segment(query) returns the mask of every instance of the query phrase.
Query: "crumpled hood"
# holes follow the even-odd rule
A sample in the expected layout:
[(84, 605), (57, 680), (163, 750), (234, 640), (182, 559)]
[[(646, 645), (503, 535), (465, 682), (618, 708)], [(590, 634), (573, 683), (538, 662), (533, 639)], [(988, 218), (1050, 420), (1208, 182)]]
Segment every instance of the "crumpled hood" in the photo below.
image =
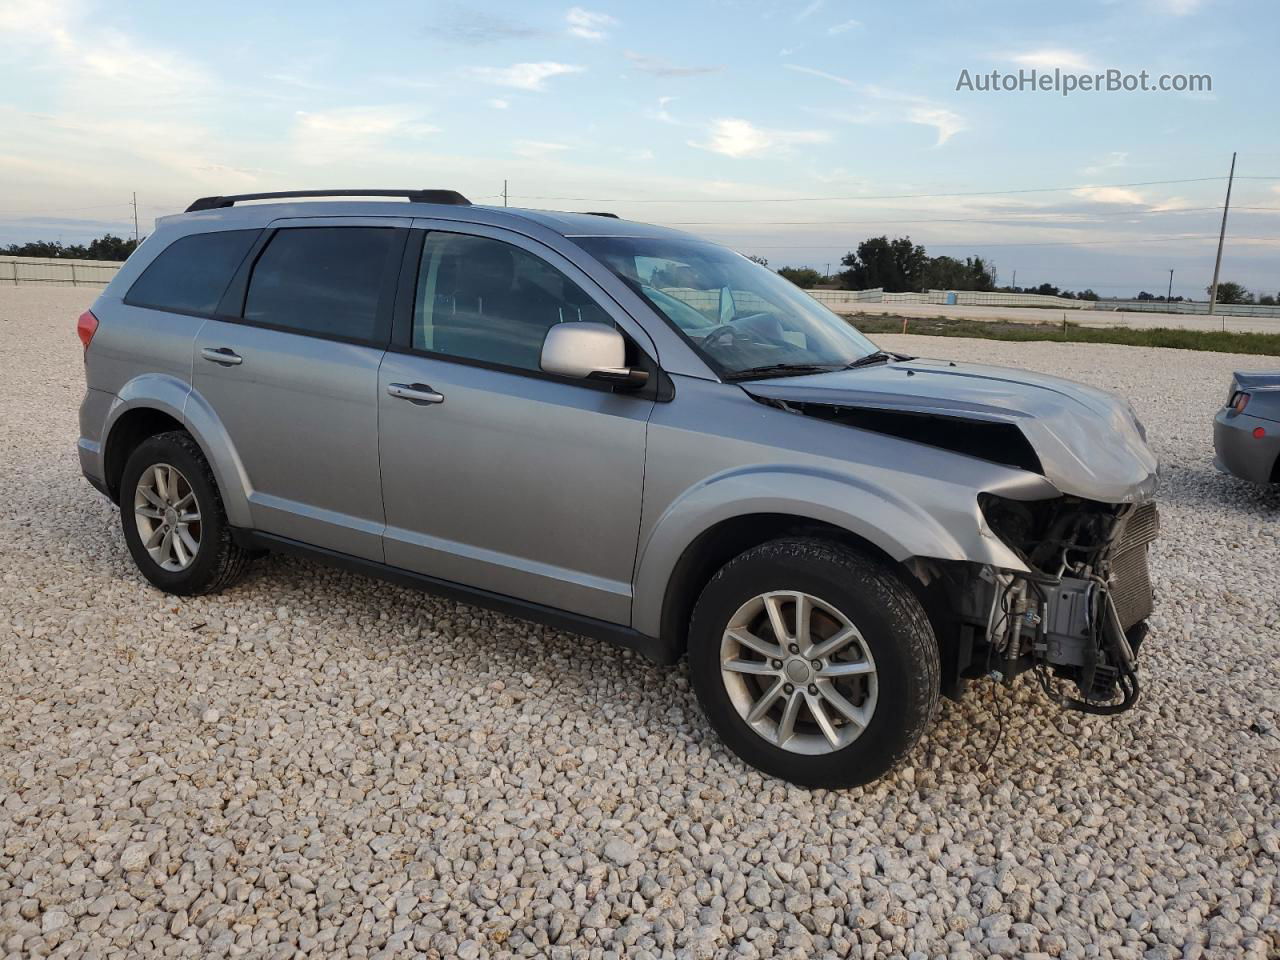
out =
[(1021, 430), (1037, 454), (1046, 478), (1065, 494), (1111, 503), (1147, 500), (1154, 492), (1158, 464), (1130, 404), (1114, 394), (1060, 378), (1002, 367), (937, 360), (916, 359), (829, 373), (741, 383), (746, 392), (763, 399), (853, 408), (896, 411), (1014, 424)]

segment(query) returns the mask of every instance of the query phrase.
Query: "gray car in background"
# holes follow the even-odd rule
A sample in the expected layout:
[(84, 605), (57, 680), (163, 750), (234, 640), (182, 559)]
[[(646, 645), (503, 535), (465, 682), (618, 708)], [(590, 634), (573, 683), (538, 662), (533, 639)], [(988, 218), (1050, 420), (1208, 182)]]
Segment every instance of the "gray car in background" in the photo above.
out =
[(1221, 471), (1258, 484), (1280, 483), (1280, 372), (1236, 372), (1233, 376), (1226, 403), (1215, 416), (1214, 427), (1215, 465)]
[(163, 219), (79, 323), (88, 389), (81, 409), (79, 451), (85, 477), (119, 506), (125, 540), (142, 574), (161, 590), (190, 596), (227, 587), (262, 549), (295, 553), (618, 643), (667, 664), (685, 657), (699, 701), (724, 742), (751, 765), (799, 784), (834, 787), (870, 782), (899, 763), (927, 727), (940, 695), (959, 696), (969, 678), (1032, 675), (1057, 704), (1096, 713), (1119, 713), (1137, 700), (1136, 651), (1153, 605), (1146, 551), (1156, 532), (1156, 462), (1130, 404), (1108, 393), (1045, 375), (887, 353), (787, 281), (732, 251), (679, 232), (604, 216), (473, 206), (453, 191), (386, 191), (405, 200), (302, 200), (299, 193), (202, 198), (183, 215)]

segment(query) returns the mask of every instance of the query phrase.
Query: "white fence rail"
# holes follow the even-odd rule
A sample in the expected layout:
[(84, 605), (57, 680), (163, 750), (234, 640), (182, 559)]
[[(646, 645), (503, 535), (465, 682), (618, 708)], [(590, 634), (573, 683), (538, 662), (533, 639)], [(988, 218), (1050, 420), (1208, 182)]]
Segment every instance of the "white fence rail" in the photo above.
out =
[[(1093, 309), (1100, 311), (1151, 312), (1199, 315), (1206, 315), (1208, 311), (1208, 302), (1194, 301), (1176, 301), (1169, 303), (1156, 300), (1107, 300), (1095, 302)], [(1280, 306), (1257, 304), (1220, 304), (1215, 305), (1215, 314), (1246, 317), (1280, 317)]]
[[(926, 292), (887, 293), (878, 288), (858, 291), (832, 290), (808, 290), (810, 295), (826, 305), (845, 305), (855, 303), (888, 303), (1017, 307), (1034, 307), (1102, 312), (1151, 312), (1202, 315), (1208, 315), (1208, 302), (1196, 301), (1171, 302), (1140, 300), (1082, 300), (1034, 294), (991, 292), (931, 290)], [(1215, 308), (1215, 315), (1250, 317), (1280, 317), (1280, 306), (1249, 304), (1219, 304)]]
[(108, 261), (0, 256), (0, 286), (33, 284), (59, 286), (76, 286), (103, 287), (113, 278), (121, 266), (122, 262)]

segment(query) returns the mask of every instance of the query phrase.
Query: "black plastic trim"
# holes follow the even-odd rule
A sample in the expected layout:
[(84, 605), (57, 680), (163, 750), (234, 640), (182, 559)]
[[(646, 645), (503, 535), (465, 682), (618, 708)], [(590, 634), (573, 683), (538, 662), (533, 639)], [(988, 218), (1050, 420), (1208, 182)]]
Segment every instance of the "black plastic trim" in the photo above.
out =
[(268, 192), (234, 195), (201, 197), (195, 200), (187, 209), (188, 213), (206, 210), (229, 208), (240, 202), (253, 200), (337, 197), (402, 197), (410, 202), (462, 206), (471, 205), (469, 200), (457, 191), (441, 189), (409, 189), (399, 190), (377, 189), (338, 189), (334, 190), (309, 190)]
[(249, 549), (262, 549), (286, 553), (447, 598), (473, 604), (558, 629), (600, 640), (634, 651), (661, 665), (672, 665), (680, 659), (680, 652), (672, 643), (648, 636), (628, 627), (442, 579), (263, 532), (233, 527), (232, 534), (238, 544)]

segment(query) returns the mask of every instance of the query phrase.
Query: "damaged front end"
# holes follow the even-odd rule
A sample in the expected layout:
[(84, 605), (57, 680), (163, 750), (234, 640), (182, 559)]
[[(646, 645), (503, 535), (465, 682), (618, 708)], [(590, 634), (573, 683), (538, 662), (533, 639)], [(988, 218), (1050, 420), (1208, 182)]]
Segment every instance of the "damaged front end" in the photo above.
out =
[(1147, 562), (1148, 547), (1158, 534), (1158, 516), (1154, 502), (1114, 505), (1065, 496), (1045, 501), (1012, 501), (984, 493), (978, 500), (989, 527), (1026, 562), (1027, 572), (983, 568), (957, 596), (961, 627), (973, 635), (972, 653), (963, 675), (1009, 679), (1032, 670), (1048, 696), (1062, 706), (1095, 714), (1115, 714), (1134, 706), (1139, 692), (1135, 656), (1146, 632), (1146, 619), (1152, 613), (1153, 597)]
[(903, 359), (877, 368), (748, 385), (748, 392), (758, 401), (791, 413), (958, 454), (1043, 477), (1058, 495), (1027, 501), (975, 490), (982, 536), (1000, 541), (1021, 563), (998, 567), (988, 561), (916, 557), (907, 563), (921, 585), (941, 646), (945, 694), (958, 697), (967, 679), (989, 677), (1006, 681), (1033, 671), (1049, 696), (1062, 706), (1103, 715), (1130, 709), (1140, 692), (1134, 662), (1154, 603), (1146, 556), (1159, 527), (1154, 497), (1158, 465), (1130, 405), (1109, 393), (1041, 374), (951, 362)]

